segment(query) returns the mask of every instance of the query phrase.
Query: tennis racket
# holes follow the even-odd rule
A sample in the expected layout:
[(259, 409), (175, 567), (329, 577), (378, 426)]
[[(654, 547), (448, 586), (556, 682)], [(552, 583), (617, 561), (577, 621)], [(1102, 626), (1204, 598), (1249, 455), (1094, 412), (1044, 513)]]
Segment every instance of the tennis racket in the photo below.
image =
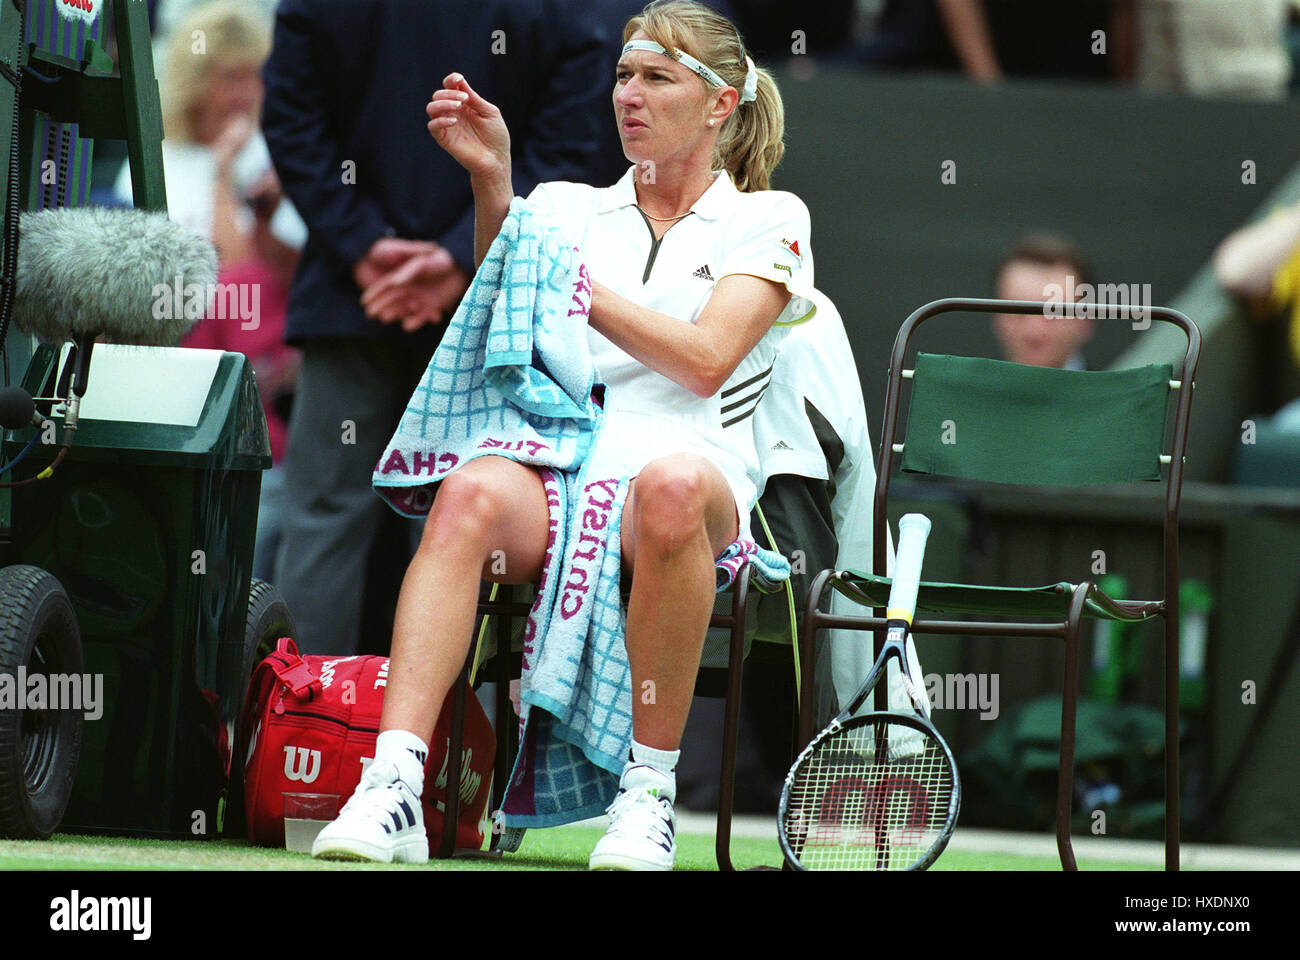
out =
[[(909, 636), (930, 520), (922, 514), (907, 514), (899, 521), (899, 542), (887, 613), (887, 639), (865, 681), (844, 710), (802, 751), (784, 782), (778, 813), (779, 841), (788, 863), (797, 870), (921, 870), (932, 864), (945, 847), (955, 826), (960, 805), (960, 783), (952, 753), (930, 721), (928, 700)], [(882, 679), (888, 684), (888, 663), (894, 659), (915, 714), (886, 711), (854, 716)]]

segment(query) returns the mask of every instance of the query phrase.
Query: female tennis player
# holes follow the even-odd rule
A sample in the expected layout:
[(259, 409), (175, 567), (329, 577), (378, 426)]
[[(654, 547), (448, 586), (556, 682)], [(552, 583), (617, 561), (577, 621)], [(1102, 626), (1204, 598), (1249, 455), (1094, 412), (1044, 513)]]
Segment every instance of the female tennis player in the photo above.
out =
[[(565, 182), (540, 184), (528, 199), (552, 215), (580, 250), (594, 281), (589, 337), (593, 361), (607, 389), (601, 453), (618, 473), (634, 476), (622, 515), (622, 556), (632, 573), (625, 639), (634, 691), (654, 690), (654, 697), (633, 696), (633, 746), (609, 815), (610, 827), (590, 857), (592, 869), (672, 869), (675, 857), (674, 772), (715, 593), (714, 561), (737, 537), (749, 537), (748, 518), (757, 496), (752, 417), (787, 324), (801, 317), (813, 285), (808, 211), (795, 195), (768, 190), (769, 175), (783, 154), (783, 107), (774, 80), (746, 55), (734, 25), (701, 4), (673, 0), (653, 3), (627, 23), (613, 91), (614, 113), (630, 169), (618, 183), (603, 189)], [(391, 666), (375, 760), (339, 819), (321, 831), (314, 854), (422, 862), (428, 855), (420, 808), (424, 759), (444, 698), (461, 670), (471, 641), (480, 577), (510, 583), (536, 582), (542, 570), (548, 538), (548, 506), (537, 470), (502, 457), (476, 458), (441, 482), (401, 590), (394, 631)], [(476, 205), (475, 257), (480, 264), (506, 217), (512, 199), (510, 138), (498, 109), (477, 95), (466, 78), (453, 72), (428, 104), (429, 132), (469, 171)], [(389, 321), (424, 310), (420, 269), (414, 264), (362, 297), (372, 315)], [(493, 574), (493, 551), (504, 551), (506, 574)]]

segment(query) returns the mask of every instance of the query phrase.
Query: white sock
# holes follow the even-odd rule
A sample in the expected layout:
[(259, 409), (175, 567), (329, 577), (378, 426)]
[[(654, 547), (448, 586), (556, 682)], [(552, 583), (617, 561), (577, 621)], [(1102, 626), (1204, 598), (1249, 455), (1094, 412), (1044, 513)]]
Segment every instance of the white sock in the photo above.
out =
[(397, 766), (400, 777), (418, 798), (423, 794), (424, 769), (428, 756), (429, 748), (416, 734), (403, 730), (389, 730), (380, 733), (377, 738), (375, 752), (375, 760), (388, 760)]
[(668, 751), (650, 747), (633, 740), (631, 748), (632, 762), (648, 766), (675, 781), (674, 769), (680, 755), (680, 750), (674, 750)]

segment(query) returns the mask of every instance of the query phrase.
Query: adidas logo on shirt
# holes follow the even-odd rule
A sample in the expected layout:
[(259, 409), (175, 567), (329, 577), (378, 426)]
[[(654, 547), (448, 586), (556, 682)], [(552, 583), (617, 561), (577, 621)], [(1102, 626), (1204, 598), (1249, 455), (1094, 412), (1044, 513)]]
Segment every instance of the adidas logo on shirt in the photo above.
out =
[(691, 276), (708, 280), (713, 280), (714, 278), (711, 273), (707, 264), (705, 264), (696, 270)]
[(774, 451), (781, 450), (786, 451), (793, 450), (793, 448), (783, 440), (781, 440), (772, 445), (770, 449)]

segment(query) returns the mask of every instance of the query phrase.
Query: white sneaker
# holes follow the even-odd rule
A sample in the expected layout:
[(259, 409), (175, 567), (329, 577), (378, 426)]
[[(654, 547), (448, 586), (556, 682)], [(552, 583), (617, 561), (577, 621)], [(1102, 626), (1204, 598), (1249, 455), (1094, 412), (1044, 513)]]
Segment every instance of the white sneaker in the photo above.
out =
[(313, 844), (311, 854), (317, 858), (382, 862), (401, 862), (422, 864), (428, 862), (428, 843), (423, 820), (421, 801), (400, 778), (395, 763), (374, 760), (368, 766), (357, 788), (336, 819), (321, 830)]
[(611, 822), (606, 832), (590, 856), (589, 867), (593, 870), (672, 870), (675, 862), (675, 785), (672, 780), (648, 765), (634, 764), (626, 767), (621, 779), (619, 794), (607, 810)]

